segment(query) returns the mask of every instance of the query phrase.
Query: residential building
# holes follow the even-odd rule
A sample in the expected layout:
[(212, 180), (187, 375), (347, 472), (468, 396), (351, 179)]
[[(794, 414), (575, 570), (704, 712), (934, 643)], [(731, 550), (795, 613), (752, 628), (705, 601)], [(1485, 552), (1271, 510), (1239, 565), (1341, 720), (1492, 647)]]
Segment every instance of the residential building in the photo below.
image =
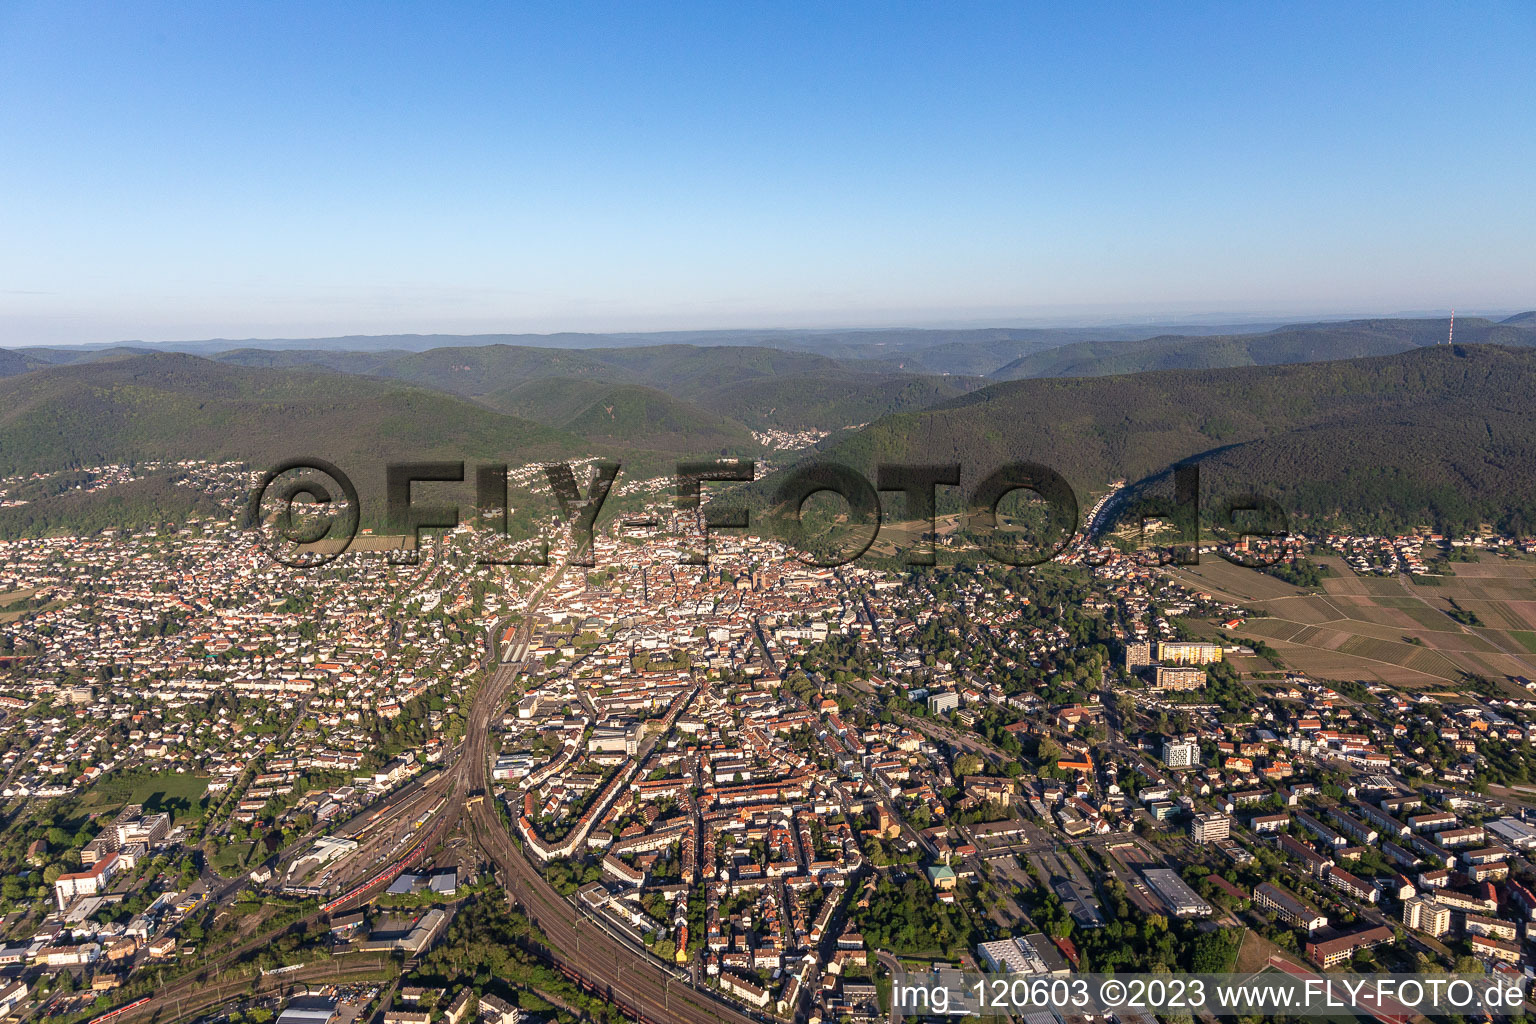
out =
[(1221, 645), (1207, 642), (1165, 641), (1157, 644), (1157, 661), (1173, 665), (1205, 665), (1222, 661), (1223, 657), (1223, 649)]
[(956, 710), (959, 706), (959, 694), (954, 691), (943, 692), (930, 694), (927, 699), (927, 706), (930, 714), (941, 714)]
[(1153, 675), (1153, 688), (1160, 691), (1188, 691), (1205, 687), (1207, 680), (1207, 675), (1204, 669), (1198, 667), (1156, 666)]
[(1181, 738), (1165, 740), (1162, 757), (1164, 764), (1171, 768), (1187, 768), (1199, 766), (1199, 746), (1193, 739)]
[(1326, 970), (1350, 961), (1356, 953), (1394, 942), (1393, 930), (1385, 926), (1377, 926), (1321, 942), (1307, 942), (1305, 951), (1308, 958)]
[(1450, 930), (1452, 918), (1450, 909), (1427, 897), (1414, 897), (1404, 901), (1402, 908), (1402, 921), (1405, 926), (1437, 938), (1445, 934)]
[(1227, 838), (1230, 834), (1231, 819), (1227, 815), (1215, 812), (1195, 815), (1191, 820), (1190, 830), (1193, 841), (1198, 844), (1204, 844)]
[(480, 997), (479, 1004), (479, 1012), (481, 1019), (489, 1024), (518, 1024), (521, 1018), (520, 1010), (494, 994), (485, 994)]
[(1287, 923), (1310, 933), (1327, 925), (1327, 918), (1313, 906), (1282, 887), (1266, 881), (1255, 888), (1253, 898), (1255, 906), (1273, 913)]

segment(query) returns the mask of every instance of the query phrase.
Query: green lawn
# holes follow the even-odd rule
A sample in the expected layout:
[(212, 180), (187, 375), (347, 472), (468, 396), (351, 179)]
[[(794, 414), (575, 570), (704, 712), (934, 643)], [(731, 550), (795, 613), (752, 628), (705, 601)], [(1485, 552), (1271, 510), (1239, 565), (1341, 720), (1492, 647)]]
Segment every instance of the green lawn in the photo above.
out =
[(155, 773), (111, 776), (99, 782), (83, 794), (82, 808), (91, 811), (114, 811), (129, 803), (143, 804), (147, 812), (170, 809), (174, 820), (181, 820), (203, 797), (209, 780), (207, 776), (168, 771)]
[(213, 864), (216, 870), (227, 877), (240, 873), (244, 866), (254, 844), (247, 842), (232, 844), (220, 850), (213, 859)]

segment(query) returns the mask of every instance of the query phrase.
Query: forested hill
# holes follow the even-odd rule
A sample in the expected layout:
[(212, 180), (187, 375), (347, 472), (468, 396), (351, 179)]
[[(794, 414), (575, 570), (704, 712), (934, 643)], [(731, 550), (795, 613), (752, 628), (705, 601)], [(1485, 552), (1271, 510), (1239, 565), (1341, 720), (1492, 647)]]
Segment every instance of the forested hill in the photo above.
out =
[[(518, 349), (443, 350), (400, 357), (412, 381), (299, 366), (254, 369), (181, 354), (120, 352), (99, 361), (48, 367), (0, 379), (0, 475), (145, 460), (236, 459), (259, 465), (302, 455), (322, 456), (359, 473), (358, 486), (372, 492), (389, 459), (493, 460), (515, 463), (600, 454), (662, 465), (676, 454), (760, 453), (749, 427), (845, 429), (822, 445), (827, 455), (865, 468), (879, 461), (960, 461), (970, 482), (1006, 461), (1027, 457), (1059, 468), (1085, 497), (1115, 478), (1145, 479), (1186, 458), (1202, 459), (1209, 496), (1258, 486), (1310, 516), (1341, 512), (1357, 525), (1507, 523), (1517, 511), (1536, 523), (1536, 417), (1531, 416), (1536, 347), (1425, 345), (1389, 356), (1326, 362), (1004, 382), (977, 389), (977, 380), (863, 371), (817, 355), (740, 346), (705, 349), (673, 346), (609, 351), (554, 350), (554, 359)], [(1520, 318), (1497, 328), (1525, 331)]]
[(967, 487), (1008, 460), (1030, 459), (1053, 466), (1070, 480), (1083, 499), (1116, 478), (1138, 481), (1164, 472), (1181, 459), (1200, 459), (1207, 503), (1217, 496), (1255, 489), (1271, 494), (1300, 516), (1344, 515), (1352, 522), (1390, 527), (1428, 523), (1507, 522), (1517, 511), (1536, 524), (1536, 418), (1531, 412), (1536, 379), (1536, 349), (1460, 345), (1427, 347), (1392, 356), (1300, 365), (1169, 371), (1091, 378), (1026, 380), (992, 386), (920, 412), (890, 416), (845, 439), (828, 444), (817, 456), (867, 470), (878, 462), (960, 462)]
[[(303, 370), (306, 364), (404, 381), (459, 395), (544, 424), (578, 431), (597, 441), (619, 434), (640, 447), (671, 449), (696, 434), (708, 450), (760, 428), (835, 430), (868, 422), (887, 413), (917, 409), (981, 385), (981, 379), (907, 373), (873, 360), (839, 360), (815, 353), (751, 346), (697, 346), (677, 344), (601, 349), (549, 348), (498, 344), (434, 349), (417, 353), (277, 352), (255, 349), (236, 350), (212, 357), (222, 362)], [(630, 414), (623, 423), (587, 413), (605, 385), (638, 385), (620, 390)], [(698, 414), (698, 430), (678, 429), (679, 402), (691, 404)], [(653, 389), (678, 401), (638, 400)]]
[(289, 458), (316, 456), (332, 461), (354, 477), (367, 507), (382, 508), (383, 468), (390, 461), (482, 459), (517, 464), (586, 454), (587, 444), (572, 435), (425, 388), (364, 377), (309, 370), (299, 372), (247, 369), (180, 354), (152, 354), (115, 361), (51, 368), (0, 380), (0, 475), (156, 460), (242, 460), (261, 467)]
[[(1068, 344), (1025, 356), (995, 370), (990, 376), (1002, 380), (1048, 377), (1098, 376), (1166, 369), (1191, 369), (1288, 364), (1388, 355), (1446, 342), (1450, 334), (1449, 318), (1439, 319), (1380, 319), (1297, 325), (1257, 334), (1206, 336), (1169, 335), (1134, 341), (1090, 341)], [(1469, 344), (1536, 345), (1536, 321), (1517, 316), (1500, 322), (1474, 317), (1459, 318), (1455, 326), (1455, 341)]]
[[(890, 328), (834, 330), (768, 329), (595, 334), (378, 335), (299, 339), (214, 339), (180, 342), (129, 342), (113, 345), (54, 348), (32, 347), (19, 350), (32, 367), (94, 360), (113, 347), (149, 352), (181, 352), (217, 358), (238, 353), (237, 361), (270, 366), (318, 364), (360, 373), (412, 353), (490, 346), (582, 351), (683, 346), (696, 348), (757, 347), (812, 353), (841, 360), (882, 361), (886, 368), (915, 373), (981, 375), (1026, 354), (1069, 342), (1133, 340), (1175, 333), (1186, 335), (1237, 334), (1271, 329), (1278, 323), (1164, 324), (1120, 324), (1090, 327), (1011, 327), (946, 329)], [(0, 366), (0, 374), (20, 371)]]
[(484, 405), (578, 434), (603, 445), (625, 447), (640, 446), (698, 456), (724, 448), (742, 450), (756, 446), (750, 431), (742, 423), (648, 386), (556, 377), (528, 380), (479, 399)]

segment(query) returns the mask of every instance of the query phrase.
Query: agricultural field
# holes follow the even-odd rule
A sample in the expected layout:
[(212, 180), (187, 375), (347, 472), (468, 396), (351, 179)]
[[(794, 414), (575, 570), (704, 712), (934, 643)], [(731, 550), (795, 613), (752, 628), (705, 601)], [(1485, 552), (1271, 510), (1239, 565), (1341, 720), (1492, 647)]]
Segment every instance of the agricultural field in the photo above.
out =
[(37, 591), (29, 589), (8, 592), (0, 595), (0, 623), (12, 621), (20, 618), (28, 613), (28, 608), (21, 605)]
[(1454, 562), (1454, 574), (1436, 578), (1436, 585), (1426, 587), (1404, 577), (1359, 576), (1341, 558), (1321, 556), (1313, 558), (1331, 571), (1316, 591), (1296, 587), (1267, 575), (1216, 559), (1202, 559), (1201, 565), (1168, 570), (1183, 583), (1266, 614), (1250, 618), (1230, 633), (1234, 638), (1262, 641), (1275, 650), (1287, 668), (1321, 679), (1376, 682), (1416, 689), (1441, 688), (1470, 674), (1485, 676), (1512, 688), (1516, 679), (1536, 679), (1536, 559), (1487, 556), (1480, 562)]
[(1306, 596), (1308, 591), (1258, 571), (1235, 565), (1216, 556), (1204, 555), (1197, 566), (1184, 566), (1169, 570), (1171, 575), (1182, 578), (1191, 586), (1211, 593), (1218, 598), (1244, 603), (1252, 603), (1289, 597)]

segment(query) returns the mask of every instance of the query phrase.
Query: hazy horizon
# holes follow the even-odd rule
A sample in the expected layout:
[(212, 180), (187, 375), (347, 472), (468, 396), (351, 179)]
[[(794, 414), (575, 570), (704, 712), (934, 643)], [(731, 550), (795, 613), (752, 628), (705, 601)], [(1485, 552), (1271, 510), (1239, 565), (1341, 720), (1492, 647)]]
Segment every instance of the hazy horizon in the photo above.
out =
[(1179, 322), (1194, 314), (1296, 319), (1295, 310), (1520, 309), (1536, 275), (1536, 205), (1525, 199), (1536, 140), (1521, 130), (1536, 99), (1528, 64), (1536, 7), (1261, 8), (773, 6), (408, 8), (284, 6), (158, 8), (22, 3), (0, 11), (0, 193), (0, 345), (353, 334), (824, 328), (1081, 318)]
[[(182, 337), (83, 339), (27, 342), (0, 342), (1, 349), (179, 345), (263, 343), (275, 346), (343, 338), (374, 339), (403, 338), (444, 339), (514, 336), (536, 346), (536, 339), (588, 335), (598, 338), (631, 335), (782, 333), (786, 334), (849, 333), (895, 330), (929, 331), (1095, 329), (1210, 327), (1248, 328), (1372, 319), (1444, 319), (1452, 313), (1450, 309), (1424, 310), (1297, 312), (1258, 312), (1222, 311), (1129, 315), (1028, 316), (924, 321), (898, 320), (879, 322), (756, 324), (739, 326), (697, 325), (657, 327), (601, 327), (537, 330), (483, 328), (476, 330), (425, 329), (373, 330), (336, 330), (322, 333), (192, 334)], [(1457, 309), (1457, 318), (1500, 319), (1536, 309), (1535, 300), (1530, 305), (1490, 309)]]

